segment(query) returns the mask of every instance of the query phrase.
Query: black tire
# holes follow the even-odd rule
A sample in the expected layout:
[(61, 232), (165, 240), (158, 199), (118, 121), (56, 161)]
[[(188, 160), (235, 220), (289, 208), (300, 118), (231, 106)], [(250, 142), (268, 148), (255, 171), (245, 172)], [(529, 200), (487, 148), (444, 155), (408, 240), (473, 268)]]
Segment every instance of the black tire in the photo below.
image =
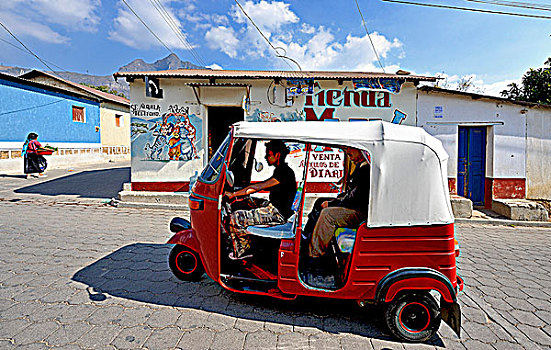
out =
[(420, 293), (407, 293), (396, 296), (391, 302), (387, 304), (384, 313), (386, 324), (392, 334), (401, 340), (409, 342), (422, 342), (428, 340), (438, 331), (441, 321), (440, 311), (437, 303), (429, 293), (418, 292)]
[(169, 255), (169, 266), (174, 275), (179, 279), (185, 281), (199, 281), (202, 277), (205, 271), (200, 258), (198, 254), (192, 250), (182, 245), (175, 245)]

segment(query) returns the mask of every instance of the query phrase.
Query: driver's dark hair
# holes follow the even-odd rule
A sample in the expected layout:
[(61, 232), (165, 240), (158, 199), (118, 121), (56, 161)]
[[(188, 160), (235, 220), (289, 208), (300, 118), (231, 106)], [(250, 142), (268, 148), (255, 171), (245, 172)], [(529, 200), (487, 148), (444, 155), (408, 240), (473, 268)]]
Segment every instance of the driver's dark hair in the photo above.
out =
[(279, 153), (280, 155), (280, 160), (285, 160), (286, 156), (290, 153), (288, 148), (283, 141), (279, 140), (272, 140), (267, 143), (266, 144), (266, 152), (271, 151), (275, 154), (275, 153)]

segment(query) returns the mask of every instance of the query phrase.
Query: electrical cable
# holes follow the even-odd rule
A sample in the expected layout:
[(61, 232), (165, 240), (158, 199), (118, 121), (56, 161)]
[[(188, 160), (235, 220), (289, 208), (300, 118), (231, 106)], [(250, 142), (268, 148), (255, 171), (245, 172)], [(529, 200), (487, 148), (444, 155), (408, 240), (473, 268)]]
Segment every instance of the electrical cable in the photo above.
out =
[(522, 8), (546, 11), (551, 11), (551, 5), (540, 4), (532, 3), (526, 3), (510, 1), (488, 0), (489, 1), (477, 0), (465, 0), (465, 1), (484, 4), (493, 5)]
[(36, 58), (49, 69), (52, 73), (56, 75), (60, 78), (64, 79), (52, 69), (45, 61), (32, 51), (20, 40), (1, 22), (0, 21), (0, 26), (1, 26), (16, 40), (25, 48), (27, 52), (28, 52)]
[(163, 5), (161, 1), (157, 0), (150, 0), (150, 1), (159, 13), (161, 17), (167, 24), (171, 30), (175, 33), (177, 37), (191, 53), (197, 62), (206, 67), (206, 63), (193, 47), (179, 28), (171, 14), (167, 11), (165, 6)]
[[(25, 50), (4, 39), (0, 38), (0, 41), (2, 41), (11, 46), (27, 54), (32, 55), (32, 54)], [(70, 73), (72, 73), (59, 66), (54, 63), (45, 60), (43, 61), (47, 62), (51, 65), (56, 67), (65, 72)]]
[(157, 36), (151, 29), (140, 17), (126, 1), (127, 0), (121, 0), (140, 21), (149, 31), (167, 50), (174, 54), (174, 52)]
[(281, 49), (285, 50), (281, 47), (274, 47), (274, 46), (264, 34), (248, 14), (237, 0), (234, 0), (243, 13), (249, 20), (251, 23), (257, 30), (264, 39), (274, 51), (277, 57), (284, 59), (284, 62), (292, 69), (293, 67), (286, 61), (285, 60), (289, 60), (296, 64), (298, 67), (301, 72), (303, 70), (302, 69), (298, 63), (294, 60), (284, 55), (280, 55), (277, 50), (277, 49)]
[(24, 111), (34, 109), (43, 107), (61, 102), (67, 99), (59, 99), (61, 100), (54, 101), (46, 104), (30, 107), (17, 110), (16, 110), (5, 112), (0, 113), (0, 116)]
[(380, 0), (386, 2), (402, 4), (423, 6), (428, 7), (432, 7), (448, 9), (461, 10), (466, 11), (488, 13), (492, 14), (509, 15), (514, 16), (534, 18), (543, 19), (551, 19), (551, 16), (535, 15), (525, 14), (510, 12), (495, 11), (470, 8), (459, 7), (443, 5), (431, 4), (426, 4), (414, 2), (394, 0)]
[(362, 20), (363, 25), (370, 41), (372, 47), (377, 59), (380, 66), (384, 73), (386, 73), (386, 72), (382, 63), (381, 62), (380, 58), (372, 40), (369, 32), (366, 25), (364, 18), (357, 0), (355, 0), (357, 7), (358, 10)]
[(188, 47), (192, 54), (195, 58), (201, 65), (206, 66), (206, 63), (194, 48), (192, 44), (188, 41), (186, 37), (179, 28), (171, 14), (168, 12), (160, 0), (153, 0), (158, 4), (165, 14), (165, 17), (168, 18), (169, 22), (166, 22), (170, 25), (168, 26), (173, 28), (173, 30), (184, 45)]

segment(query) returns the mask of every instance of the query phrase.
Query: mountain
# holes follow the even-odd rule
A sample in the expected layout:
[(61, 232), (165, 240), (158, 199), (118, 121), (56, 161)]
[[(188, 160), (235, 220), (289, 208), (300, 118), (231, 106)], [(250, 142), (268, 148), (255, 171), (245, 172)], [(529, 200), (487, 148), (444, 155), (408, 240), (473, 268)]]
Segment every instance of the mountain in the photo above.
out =
[(146, 71), (176, 70), (177, 69), (201, 69), (206, 68), (199, 66), (195, 65), (187, 61), (182, 61), (176, 54), (172, 53), (170, 55), (162, 59), (158, 60), (153, 63), (147, 63), (140, 59), (136, 59), (128, 64), (119, 68), (119, 72)]
[[(187, 69), (202, 69), (206, 67), (198, 66), (186, 61), (182, 61), (176, 54), (171, 54), (164, 58), (151, 63), (147, 63), (141, 59), (136, 59), (118, 69), (119, 72), (140, 71), (155, 71), (164, 70)], [(77, 83), (98, 86), (107, 86), (112, 89), (122, 93), (128, 98), (130, 96), (129, 91), (129, 84), (123, 79), (115, 81), (112, 75), (100, 76), (73, 72), (57, 71), (55, 74), (67, 80)], [(12, 66), (4, 66), (0, 65), (0, 72), (11, 75), (18, 76), (33, 69)]]

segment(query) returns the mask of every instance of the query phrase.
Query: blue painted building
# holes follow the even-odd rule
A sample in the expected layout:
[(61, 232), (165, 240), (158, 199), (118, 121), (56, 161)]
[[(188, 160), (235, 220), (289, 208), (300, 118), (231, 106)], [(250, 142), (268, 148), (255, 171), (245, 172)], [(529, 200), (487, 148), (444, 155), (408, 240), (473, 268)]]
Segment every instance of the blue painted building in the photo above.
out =
[(64, 89), (35, 82), (4, 74), (0, 74), (0, 150), (13, 149), (19, 149), (24, 141), (28, 133), (32, 131), (38, 133), (40, 142), (63, 148), (100, 148), (100, 101), (88, 96)]

